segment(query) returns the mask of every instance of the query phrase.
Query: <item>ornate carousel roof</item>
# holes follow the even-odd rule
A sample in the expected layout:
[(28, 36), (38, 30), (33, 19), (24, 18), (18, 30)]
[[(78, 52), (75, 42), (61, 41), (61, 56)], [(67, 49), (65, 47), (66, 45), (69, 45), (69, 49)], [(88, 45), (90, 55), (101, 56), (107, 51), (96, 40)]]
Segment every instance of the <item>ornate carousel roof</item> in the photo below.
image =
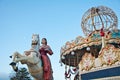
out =
[(82, 58), (82, 57), (85, 53), (89, 52), (96, 58), (97, 58), (99, 53), (101, 49), (102, 41), (102, 39), (100, 35), (100, 29), (104, 27), (104, 31), (106, 35), (105, 34), (105, 38), (106, 44), (111, 44), (115, 46), (116, 48), (120, 47), (120, 30), (118, 30), (118, 20), (116, 15), (110, 8), (103, 6), (97, 6), (99, 7), (94, 7), (90, 8), (87, 12), (86, 11), (82, 18), (81, 25), (81, 29), (82, 27), (83, 32), (85, 35), (85, 37), (80, 36), (76, 37), (76, 39), (71, 41), (67, 41), (64, 46), (61, 47), (61, 52), (60, 50), (61, 55), (60, 56), (62, 64), (63, 62), (66, 66), (67, 65), (75, 67), (79, 65), (78, 64)]

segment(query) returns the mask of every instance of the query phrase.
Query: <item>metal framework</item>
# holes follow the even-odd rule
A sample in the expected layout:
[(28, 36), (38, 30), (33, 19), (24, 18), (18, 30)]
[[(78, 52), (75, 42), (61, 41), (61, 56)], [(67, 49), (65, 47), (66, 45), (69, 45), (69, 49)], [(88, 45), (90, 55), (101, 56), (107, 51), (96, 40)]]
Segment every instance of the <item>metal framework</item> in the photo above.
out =
[(91, 33), (96, 30), (100, 30), (103, 26), (107, 31), (110, 30), (108, 31), (112, 30), (117, 29), (118, 23), (118, 19), (116, 15), (113, 11), (113, 10), (107, 7), (103, 6), (99, 6), (97, 7), (93, 7), (87, 11), (85, 13), (82, 18), (81, 26), (85, 35), (87, 36)]

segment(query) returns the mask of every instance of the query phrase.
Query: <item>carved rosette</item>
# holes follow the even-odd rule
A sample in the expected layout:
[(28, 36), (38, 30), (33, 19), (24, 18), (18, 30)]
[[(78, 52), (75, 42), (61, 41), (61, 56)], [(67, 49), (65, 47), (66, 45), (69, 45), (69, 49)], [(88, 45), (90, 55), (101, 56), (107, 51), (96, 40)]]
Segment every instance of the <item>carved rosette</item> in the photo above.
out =
[(79, 64), (79, 67), (81, 71), (85, 71), (83, 70), (88, 71), (93, 67), (94, 67), (94, 63), (95, 57), (94, 57), (89, 53), (85, 53), (85, 54), (82, 58), (82, 59)]
[(113, 47), (115, 46), (109, 45), (104, 48), (102, 50), (99, 57), (100, 58), (103, 65), (115, 65), (115, 63), (119, 63), (120, 61), (119, 56), (120, 58), (120, 49), (118, 48)]

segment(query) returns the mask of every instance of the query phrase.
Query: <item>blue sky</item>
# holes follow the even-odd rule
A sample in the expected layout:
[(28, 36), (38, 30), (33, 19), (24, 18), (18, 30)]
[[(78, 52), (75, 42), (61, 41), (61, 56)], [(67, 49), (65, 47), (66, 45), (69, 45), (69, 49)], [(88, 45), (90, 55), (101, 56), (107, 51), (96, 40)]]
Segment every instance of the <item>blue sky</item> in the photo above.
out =
[[(64, 66), (61, 67), (59, 61), (60, 57), (60, 50), (61, 46), (65, 44), (66, 41), (69, 41), (76, 38), (78, 35), (84, 36), (80, 25), (82, 16), (88, 9), (92, 7), (97, 6), (103, 5), (111, 8), (115, 12), (118, 17), (119, 22), (120, 20), (120, 9), (119, 4), (120, 6), (120, 1), (118, 0), (0, 0), (0, 45), (1, 43), (0, 50), (0, 55), (1, 53), (0, 60), (1, 65), (0, 70), (0, 80), (6, 80), (4, 77), (8, 76), (12, 71), (11, 66), (10, 68), (9, 64), (12, 60), (8, 57), (14, 52), (17, 51), (21, 53), (22, 53), (26, 50), (29, 50), (31, 46), (31, 37), (33, 33), (36, 33), (40, 35), (40, 39), (44, 37), (46, 37), (48, 39), (48, 43), (51, 47), (54, 53), (50, 58), (51, 60), (54, 73), (54, 79), (57, 80), (64, 80)], [(19, 66), (22, 67), (22, 65)]]

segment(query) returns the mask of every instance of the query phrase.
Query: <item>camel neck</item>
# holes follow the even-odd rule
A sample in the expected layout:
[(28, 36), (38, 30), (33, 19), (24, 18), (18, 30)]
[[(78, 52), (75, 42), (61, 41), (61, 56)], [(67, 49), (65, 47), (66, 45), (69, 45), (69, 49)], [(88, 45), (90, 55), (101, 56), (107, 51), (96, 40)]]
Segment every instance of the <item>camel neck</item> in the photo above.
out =
[(32, 49), (38, 52), (39, 50), (39, 46), (37, 45), (32, 45)]

